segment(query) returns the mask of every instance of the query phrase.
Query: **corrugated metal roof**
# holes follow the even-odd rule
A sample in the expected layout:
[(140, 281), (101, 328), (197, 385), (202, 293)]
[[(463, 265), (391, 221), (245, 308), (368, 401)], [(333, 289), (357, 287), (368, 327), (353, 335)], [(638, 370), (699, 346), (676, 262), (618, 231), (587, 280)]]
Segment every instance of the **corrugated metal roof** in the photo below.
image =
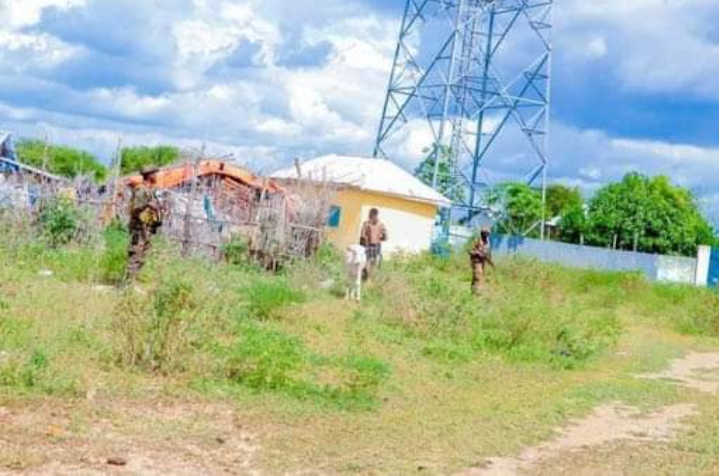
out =
[(340, 185), (345, 185), (363, 190), (382, 193), (417, 201), (429, 203), (441, 206), (451, 206), (451, 201), (394, 163), (388, 160), (353, 156), (333, 155), (328, 155), (300, 164), (301, 177), (298, 177), (298, 171), (296, 167), (285, 169), (272, 174), (272, 178), (285, 179), (296, 179), (300, 178), (320, 182), (324, 181)]
[(0, 157), (0, 163), (5, 164), (12, 167), (16, 170), (23, 170), (27, 172), (32, 173), (55, 181), (62, 182), (68, 182), (68, 179), (46, 172), (35, 167), (16, 161), (6, 157)]
[[(218, 175), (231, 178), (252, 187), (260, 190), (265, 188), (270, 192), (274, 193), (283, 190), (273, 181), (266, 181), (262, 178), (241, 167), (221, 161), (215, 160), (205, 160), (197, 164), (196, 170), (193, 165), (187, 164), (166, 167), (160, 169), (157, 175), (157, 186), (162, 189), (172, 188), (180, 185), (192, 179), (195, 173), (200, 177), (212, 175)], [(142, 182), (142, 177), (139, 175), (134, 175), (124, 179), (130, 185), (135, 185)]]

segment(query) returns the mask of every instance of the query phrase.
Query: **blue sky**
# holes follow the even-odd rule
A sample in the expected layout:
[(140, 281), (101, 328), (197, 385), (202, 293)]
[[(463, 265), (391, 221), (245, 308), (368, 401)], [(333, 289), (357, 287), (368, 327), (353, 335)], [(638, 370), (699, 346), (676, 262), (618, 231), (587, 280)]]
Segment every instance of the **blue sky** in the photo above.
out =
[[(25, 136), (49, 136), (53, 142), (84, 146), (107, 160), (121, 138), (124, 144), (171, 142), (187, 148), (206, 143), (209, 150), (232, 154), (259, 171), (271, 171), (294, 158), (329, 153), (369, 154), (376, 129), (404, 0), (93, 0), (0, 0), (0, 127)], [(716, 222), (719, 216), (719, 1), (714, 0), (555, 0), (555, 66), (551, 178), (591, 190), (632, 170), (669, 175), (676, 181), (695, 190)], [(397, 159), (411, 167), (418, 156), (408, 153)]]

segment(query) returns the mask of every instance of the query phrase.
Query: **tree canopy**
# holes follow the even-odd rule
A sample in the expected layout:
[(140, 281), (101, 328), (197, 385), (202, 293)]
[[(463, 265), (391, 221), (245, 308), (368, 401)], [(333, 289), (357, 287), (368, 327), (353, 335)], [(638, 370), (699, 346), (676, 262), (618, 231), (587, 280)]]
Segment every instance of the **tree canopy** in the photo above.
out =
[(542, 215), (542, 203), (541, 194), (526, 183), (514, 182), (510, 182), (501, 185), (494, 190), (489, 198), (490, 205), (497, 206), (503, 211), (503, 215), (498, 224), (500, 233), (522, 234), (534, 227), (539, 230), (536, 226), (540, 222)]
[(90, 176), (97, 181), (105, 180), (107, 173), (107, 169), (95, 156), (85, 151), (66, 146), (52, 145), (47, 145), (41, 140), (26, 139), (18, 142), (16, 149), (19, 161), (37, 168), (45, 167), (48, 172), (65, 177), (72, 178), (85, 175)]
[(560, 217), (569, 211), (580, 209), (583, 205), (584, 201), (581, 193), (578, 188), (571, 188), (561, 184), (552, 184), (547, 187), (546, 201), (547, 219), (551, 219), (555, 217)]
[(173, 146), (161, 145), (162, 146), (150, 147), (144, 146), (123, 148), (121, 152), (122, 161), (121, 164), (121, 171), (123, 175), (127, 175), (139, 172), (143, 168), (147, 166), (152, 166), (163, 167), (174, 163), (179, 159), (180, 155), (179, 149)]
[(616, 238), (617, 249), (633, 249), (636, 239), (638, 250), (652, 253), (694, 255), (698, 245), (715, 243), (713, 228), (703, 216), (694, 196), (689, 190), (672, 185), (668, 177), (660, 176), (651, 178), (640, 174), (633, 173), (625, 176), (621, 182), (608, 185), (599, 190), (590, 201), (586, 231), (587, 242), (599, 246), (613, 246)]
[[(703, 215), (695, 198), (689, 190), (673, 185), (667, 177), (661, 176), (651, 178), (640, 174), (633, 173), (625, 176), (622, 181), (604, 186), (585, 204), (579, 190), (560, 185), (552, 185), (547, 188), (546, 219), (560, 217), (557, 232), (552, 237), (568, 243), (584, 243), (595, 246), (610, 247), (616, 245), (617, 249), (632, 250), (636, 247), (641, 252), (695, 256), (698, 245), (713, 245), (717, 243), (713, 228)], [(503, 211), (503, 218), (498, 221), (497, 228), (500, 233), (525, 233), (541, 220), (541, 192), (523, 183), (506, 183), (496, 188), (490, 195), (489, 202)], [(536, 236), (540, 229), (534, 228), (530, 236)]]
[(437, 190), (455, 203), (464, 201), (465, 197), (465, 189), (459, 181), (458, 177), (453, 173), (451, 160), (452, 156), (452, 152), (450, 148), (445, 146), (437, 146), (438, 149), (436, 153), (432, 150), (426, 149), (427, 157), (423, 160), (415, 171), (415, 175), (423, 182), (432, 187), (434, 177), (436, 158), (437, 156), (439, 160), (438, 171), (438, 179)]

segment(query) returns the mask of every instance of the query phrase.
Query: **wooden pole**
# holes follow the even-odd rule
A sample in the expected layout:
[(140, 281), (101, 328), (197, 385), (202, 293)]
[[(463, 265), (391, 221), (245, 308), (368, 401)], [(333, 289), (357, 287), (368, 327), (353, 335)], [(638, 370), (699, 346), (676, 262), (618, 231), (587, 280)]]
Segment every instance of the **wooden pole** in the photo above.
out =
[(205, 154), (205, 144), (203, 143), (200, 154), (196, 157), (192, 166), (192, 173), (190, 194), (188, 198), (186, 209), (184, 222), (183, 239), (182, 252), (183, 256), (187, 256), (189, 253), (189, 247), (191, 240), (192, 226), (191, 222), (192, 216), (192, 208), (196, 199), (196, 197), (198, 186), (198, 174), (200, 161), (201, 161)]
[(120, 187), (119, 185), (122, 159), (122, 139), (118, 137), (116, 152), (113, 161), (112, 173), (108, 198), (106, 204), (106, 215), (103, 220), (105, 225), (108, 225), (115, 216), (117, 211), (116, 206), (118, 199)]

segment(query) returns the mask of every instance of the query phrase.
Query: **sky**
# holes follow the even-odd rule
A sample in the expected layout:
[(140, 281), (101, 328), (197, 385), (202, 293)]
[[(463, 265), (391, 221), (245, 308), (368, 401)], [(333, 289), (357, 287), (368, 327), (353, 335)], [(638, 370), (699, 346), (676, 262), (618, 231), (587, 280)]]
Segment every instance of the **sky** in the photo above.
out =
[[(288, 164), (294, 157), (309, 158), (326, 153), (371, 154), (405, 0), (109, 0), (0, 0), (0, 128), (25, 137), (48, 137), (51, 142), (87, 148), (107, 162), (118, 145), (170, 143), (220, 154), (231, 153), (258, 172), (269, 172)], [(550, 180), (592, 190), (631, 171), (668, 175), (676, 182), (694, 190), (711, 219), (719, 224), (719, 3), (715, 0), (555, 0), (554, 61)], [(420, 156), (398, 152), (394, 160), (413, 168)]]

